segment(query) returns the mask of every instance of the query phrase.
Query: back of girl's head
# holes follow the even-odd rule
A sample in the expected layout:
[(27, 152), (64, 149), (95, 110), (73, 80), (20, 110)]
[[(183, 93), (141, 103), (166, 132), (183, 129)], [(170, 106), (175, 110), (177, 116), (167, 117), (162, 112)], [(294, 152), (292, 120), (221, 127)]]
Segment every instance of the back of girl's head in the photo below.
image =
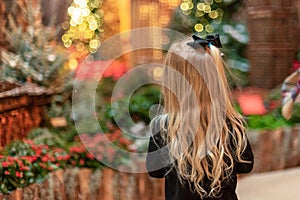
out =
[(163, 86), (164, 84), (163, 92), (166, 112), (173, 113), (186, 112), (188, 108), (192, 108), (194, 112), (200, 112), (199, 108), (205, 113), (205, 117), (211, 117), (211, 115), (216, 115), (225, 117), (226, 109), (231, 103), (228, 95), (229, 91), (224, 68), (223, 62), (220, 51), (215, 46), (211, 45), (205, 48), (200, 47), (196, 49), (187, 44), (192, 41), (190, 37), (176, 42), (172, 45), (165, 59), (165, 71), (163, 79)]
[[(221, 187), (221, 181), (233, 170), (233, 157), (236, 156), (240, 159), (240, 155), (244, 148), (245, 142), (241, 117), (234, 109), (230, 96), (230, 91), (227, 83), (223, 61), (219, 49), (213, 45), (195, 48), (187, 44), (193, 40), (189, 37), (172, 44), (165, 58), (165, 68), (162, 82), (163, 88), (164, 107), (168, 115), (167, 137), (165, 138), (168, 143), (170, 156), (174, 157), (177, 161), (174, 166), (180, 175), (180, 180), (187, 180), (200, 195), (216, 196)], [(229, 148), (226, 144), (229, 136), (235, 132), (236, 155), (231, 155)], [(205, 191), (200, 183), (205, 174), (212, 181), (210, 191)], [(223, 159), (225, 155), (230, 158), (231, 163), (226, 163)]]

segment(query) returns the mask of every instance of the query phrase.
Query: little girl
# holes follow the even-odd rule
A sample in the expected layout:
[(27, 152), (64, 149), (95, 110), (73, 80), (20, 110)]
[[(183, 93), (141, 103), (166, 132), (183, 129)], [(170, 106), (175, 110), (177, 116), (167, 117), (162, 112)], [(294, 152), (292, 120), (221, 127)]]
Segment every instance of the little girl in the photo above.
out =
[(177, 42), (172, 45), (165, 59), (165, 67), (162, 82), (162, 90), (165, 113), (154, 118), (150, 123), (151, 134), (147, 156), (146, 165), (149, 175), (156, 178), (165, 178), (165, 194), (166, 200), (198, 200), (202, 199), (213, 200), (237, 200), (236, 192), (237, 174), (248, 173), (253, 169), (253, 156), (251, 148), (245, 133), (243, 117), (234, 109), (230, 93), (230, 89), (228, 85), (221, 53), (218, 48), (222, 46), (218, 35), (210, 35), (204, 39), (194, 36)]

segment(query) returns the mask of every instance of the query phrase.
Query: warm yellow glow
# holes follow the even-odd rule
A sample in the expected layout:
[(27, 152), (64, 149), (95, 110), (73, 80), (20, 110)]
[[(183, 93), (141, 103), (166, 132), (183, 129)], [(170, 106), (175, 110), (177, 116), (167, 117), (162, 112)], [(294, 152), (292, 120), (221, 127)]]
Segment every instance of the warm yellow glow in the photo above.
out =
[(162, 67), (154, 67), (153, 72), (152, 73), (154, 78), (156, 79), (162, 77), (163, 73), (163, 71)]
[(96, 21), (96, 20), (95, 16), (91, 15), (88, 15), (90, 16), (86, 16), (88, 17), (86, 18), (88, 23), (90, 23)]
[(62, 37), (62, 41), (65, 42), (66, 42), (70, 39), (69, 36), (69, 35), (64, 34)]
[(213, 19), (216, 19), (218, 16), (218, 12), (216, 11), (212, 11), (209, 13), (209, 17)]
[(141, 13), (145, 14), (149, 12), (149, 8), (148, 5), (141, 5), (139, 9), (140, 13)]
[(126, 0), (122, 0), (121, 2), (120, 0), (118, 4), (119, 8), (119, 18), (121, 19), (120, 22), (120, 32), (127, 31), (131, 29), (131, 15), (127, 14), (131, 12), (131, 1)]
[(105, 17), (105, 21), (108, 23), (111, 23), (114, 19), (114, 14), (112, 13), (106, 13)]
[(80, 32), (81, 31), (82, 32), (86, 30), (87, 28), (87, 23), (85, 22), (81, 24), (80, 24), (78, 28)]
[(194, 5), (192, 2), (188, 2), (188, 9), (193, 9)]
[(100, 45), (100, 41), (97, 39), (99, 38), (98, 34), (100, 34), (102, 30), (100, 26), (104, 25), (103, 24), (103, 11), (98, 8), (102, 5), (102, 0), (73, 0), (71, 5), (67, 11), (71, 21), (63, 23), (63, 28), (67, 30), (62, 37), (63, 42), (65, 47), (70, 47), (73, 43), (75, 46), (77, 51), (83, 52), (87, 50), (91, 50), (92, 48), (93, 53)]
[(65, 30), (69, 28), (69, 22), (66, 22), (62, 23), (62, 28)]
[(211, 25), (206, 25), (205, 28), (205, 30), (209, 33), (213, 32), (214, 31), (214, 27)]
[(69, 41), (64, 42), (64, 46), (68, 48), (72, 45), (72, 41), (71, 40), (67, 40)]
[(74, 3), (78, 5), (83, 8), (84, 7), (88, 6), (87, 5), (87, 1), (85, 0), (74, 0)]
[(73, 20), (70, 20), (70, 25), (74, 27), (78, 24)]
[(76, 69), (78, 65), (78, 61), (75, 59), (70, 59), (68, 63), (69, 69), (71, 70), (75, 70)]
[(197, 9), (200, 11), (203, 11), (204, 9), (204, 5), (206, 4), (202, 3), (198, 3), (197, 5)]
[(182, 11), (185, 11), (189, 10), (189, 4), (185, 2), (181, 3), (180, 7)]
[(205, 13), (202, 11), (197, 10), (195, 15), (197, 16), (195, 17), (202, 17)]
[(75, 7), (71, 6), (67, 9), (69, 15), (72, 15), (74, 11)]
[(78, 43), (76, 46), (76, 50), (80, 52), (85, 50), (83, 49), (85, 48), (83, 43)]
[(203, 10), (205, 13), (209, 13), (211, 10), (211, 6), (209, 5), (204, 5)]
[(169, 6), (172, 7), (176, 7), (180, 4), (181, 0), (168, 0)]
[[(208, 33), (212, 33), (214, 31), (214, 27), (213, 25), (222, 23), (222, 17), (223, 19), (224, 11), (220, 8), (215, 9), (217, 10), (212, 10), (213, 7), (215, 7), (215, 3), (220, 3), (224, 0), (204, 0), (197, 4), (196, 8), (198, 8), (196, 10), (192, 9), (193, 8), (186, 5), (191, 5), (193, 1), (189, 0), (182, 0), (181, 7), (180, 7), (184, 15), (190, 15), (192, 11), (195, 17), (198, 22), (194, 27), (194, 30), (200, 34), (204, 35)], [(211, 24), (209, 23), (214, 22)]]
[(89, 44), (90, 48), (95, 49), (97, 49), (100, 45), (100, 41), (98, 40), (91, 40)]
[(89, 48), (89, 52), (92, 53), (96, 53), (97, 51), (98, 50), (90, 47)]
[(90, 10), (87, 8), (85, 8), (81, 10), (82, 16), (86, 17), (90, 15)]
[(98, 27), (97, 22), (92, 22), (90, 23), (89, 24), (89, 29), (93, 31), (97, 29)]
[(164, 4), (168, 3), (168, 0), (160, 0), (160, 3)]
[(103, 3), (98, 0), (94, 0), (90, 5), (92, 6), (90, 7), (96, 8), (100, 7), (100, 4)]
[(84, 33), (84, 38), (87, 39), (91, 39), (92, 38), (94, 33), (92, 33), (94, 32), (90, 30), (86, 30)]
[(155, 60), (159, 60), (162, 59), (163, 55), (164, 54), (160, 51), (154, 51), (153, 53), (153, 57)]
[(194, 28), (197, 32), (202, 32), (204, 28), (203, 25), (198, 23), (198, 24), (195, 25)]
[(167, 15), (163, 15), (159, 17), (159, 23), (163, 25), (167, 25), (170, 20), (170, 17)]
[(188, 11), (183, 11), (183, 14), (188, 15), (190, 15), (192, 11), (190, 10), (186, 10)]

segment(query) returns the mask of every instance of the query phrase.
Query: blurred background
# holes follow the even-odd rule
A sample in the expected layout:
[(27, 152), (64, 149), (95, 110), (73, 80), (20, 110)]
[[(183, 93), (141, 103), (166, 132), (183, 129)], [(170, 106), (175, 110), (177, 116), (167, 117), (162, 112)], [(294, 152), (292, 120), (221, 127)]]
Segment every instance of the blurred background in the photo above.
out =
[[(120, 79), (137, 66), (150, 63), (158, 63), (150, 67), (145, 75), (132, 75), (126, 80), (129, 86), (141, 81), (159, 83), (163, 71), (161, 65), (165, 51), (174, 39), (156, 31), (147, 35), (137, 35), (128, 31), (138, 28), (157, 27), (166, 28), (188, 35), (197, 33), (201, 37), (219, 33), (223, 46), (222, 50), (228, 71), (228, 77), (235, 99), (236, 109), (245, 117), (248, 124), (247, 133), (255, 155), (255, 165), (252, 174), (239, 177), (238, 196), (242, 199), (297, 199), (300, 193), (295, 187), (300, 184), (300, 109), (298, 96), (300, 88), (299, 83), (300, 53), (300, 1), (281, 0), (106, 0), (0, 0), (0, 164), (0, 199), (164, 199), (164, 180), (150, 179), (146, 173), (127, 173), (144, 166), (144, 157), (134, 157), (128, 152), (145, 153), (147, 149), (149, 132), (147, 128), (155, 105), (160, 103), (160, 93), (159, 84), (147, 84), (140, 87), (130, 96), (119, 93), (117, 99), (111, 99), (114, 88)], [(95, 96), (95, 106), (93, 117), (98, 120), (101, 131), (91, 121), (77, 115), (76, 113), (84, 113), (88, 108), (84, 106), (78, 106), (75, 114), (72, 110), (72, 93), (75, 80), (84, 83), (91, 81), (98, 81)], [(144, 43), (155, 45), (164, 44), (160, 49), (149, 48), (122, 53), (124, 49), (132, 49), (134, 43)], [(91, 97), (90, 92), (83, 83), (80, 88), (80, 95), (85, 98)], [(74, 124), (79, 122), (84, 131), (79, 134)], [(121, 121), (127, 132), (120, 128), (116, 122), (116, 118)], [(281, 112), (284, 105), (288, 105), (288, 116)], [(112, 36), (115, 42), (106, 44)], [(130, 119), (124, 113), (129, 110)], [(120, 151), (112, 147), (110, 143), (114, 144)]]

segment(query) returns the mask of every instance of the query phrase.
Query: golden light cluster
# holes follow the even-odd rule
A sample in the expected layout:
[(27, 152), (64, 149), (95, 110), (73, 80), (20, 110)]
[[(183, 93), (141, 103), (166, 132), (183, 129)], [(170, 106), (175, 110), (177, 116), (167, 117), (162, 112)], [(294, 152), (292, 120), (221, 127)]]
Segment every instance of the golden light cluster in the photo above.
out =
[(195, 24), (194, 29), (195, 31), (201, 33), (201, 32), (205, 33), (211, 33), (214, 31), (214, 27), (211, 22), (217, 24), (221, 23), (224, 13), (224, 11), (220, 8), (214, 9), (215, 5), (215, 3), (222, 3), (223, 0), (206, 0), (195, 5), (192, 1), (193, 0), (183, 0), (183, 1), (180, 6), (181, 9), (184, 15), (190, 15), (193, 13), (198, 22), (199, 23)]
[(86, 51), (92, 53), (96, 52), (96, 51), (100, 46), (100, 35), (103, 31), (102, 27), (103, 25), (103, 12), (100, 8), (102, 4), (102, 0), (73, 0), (72, 5), (67, 9), (69, 17), (70, 15), (70, 20), (62, 25), (66, 31), (64, 35), (63, 33), (62, 39), (64, 46), (68, 48), (74, 45), (77, 51), (82, 52)]

